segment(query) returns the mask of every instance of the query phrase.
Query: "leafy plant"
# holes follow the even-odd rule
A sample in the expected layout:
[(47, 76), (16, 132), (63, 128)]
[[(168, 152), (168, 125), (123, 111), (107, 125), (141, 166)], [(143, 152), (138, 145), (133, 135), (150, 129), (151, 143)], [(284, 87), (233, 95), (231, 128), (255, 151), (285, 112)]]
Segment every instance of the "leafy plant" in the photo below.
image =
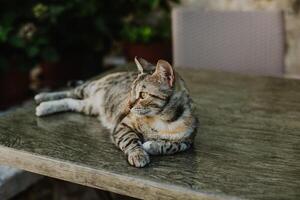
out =
[(0, 11), (0, 72), (12, 66), (24, 69), (28, 69), (34, 66), (38, 63), (46, 61), (54, 62), (66, 59), (77, 61), (88, 67), (91, 60), (101, 63), (101, 57), (111, 48), (112, 41), (121, 39), (132, 42), (140, 42), (147, 43), (153, 41), (169, 40), (170, 36), (170, 4), (177, 4), (180, 0), (117, 0), (113, 1), (107, 0), (100, 1), (96, 0), (74, 0), (70, 1), (32, 0), (22, 1), (12, 0), (1, 2)]
[(23, 1), (11, 0), (2, 2), (0, 8), (0, 70), (2, 71), (12, 65), (22, 68), (29, 68), (40, 62), (47, 61), (55, 62), (62, 59), (85, 60), (93, 58), (101, 62), (101, 57), (110, 47), (113, 38), (118, 37), (121, 25), (121, 18), (126, 14), (122, 8), (128, 3), (124, 0), (112, 1), (83, 0), (59, 1), (42, 0), (40, 1), (33, 0)]
[(124, 40), (132, 43), (139, 42), (144, 43), (148, 43), (154, 41), (162, 41), (170, 39), (171, 32), (170, 13), (170, 9), (173, 4), (178, 4), (181, 2), (178, 0), (153, 0), (145, 1), (133, 0), (129, 0), (128, 13), (124, 19), (123, 17), (123, 27), (121, 32), (121, 36)]
[[(16, 8), (14, 11), (13, 7), (16, 5), (12, 2), (3, 2), (0, 8), (0, 53), (1, 51), (0, 60), (0, 72), (6, 69), (12, 65), (16, 67), (24, 69), (29, 67), (32, 64), (29, 64), (30, 60), (27, 60), (27, 56), (30, 52), (29, 48), (30, 40), (35, 31), (36, 30), (30, 30), (27, 34), (28, 40), (22, 38), (21, 33), (20, 35), (20, 30), (23, 25), (25, 26), (27, 16), (23, 9)], [(22, 2), (19, 6), (25, 7)]]

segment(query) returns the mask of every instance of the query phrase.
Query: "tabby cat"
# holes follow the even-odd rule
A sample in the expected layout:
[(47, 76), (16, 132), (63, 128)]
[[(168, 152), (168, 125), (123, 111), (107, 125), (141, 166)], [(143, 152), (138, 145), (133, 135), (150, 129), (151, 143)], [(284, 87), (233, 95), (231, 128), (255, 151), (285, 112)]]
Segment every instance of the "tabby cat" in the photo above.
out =
[(150, 162), (149, 155), (167, 155), (186, 150), (191, 147), (196, 132), (197, 124), (197, 120), (193, 114), (192, 107), (192, 102), (182, 78), (178, 75), (167, 61), (159, 60), (155, 66), (141, 58), (134, 58), (139, 72), (121, 72), (111, 74), (97, 80), (89, 81), (69, 91), (46, 93), (42, 93), (35, 96), (36, 103), (40, 103), (36, 109), (36, 116), (42, 116), (58, 112), (69, 111), (81, 112), (90, 115), (97, 115), (104, 126), (110, 130), (112, 140), (125, 154), (129, 163), (136, 167), (143, 167)]

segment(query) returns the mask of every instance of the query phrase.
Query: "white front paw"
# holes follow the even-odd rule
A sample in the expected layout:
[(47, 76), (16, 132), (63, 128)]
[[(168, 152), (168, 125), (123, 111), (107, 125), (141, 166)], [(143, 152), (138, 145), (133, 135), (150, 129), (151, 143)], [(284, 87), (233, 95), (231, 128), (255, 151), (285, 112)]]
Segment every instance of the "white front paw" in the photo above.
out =
[(152, 141), (148, 141), (142, 144), (144, 150), (147, 150), (145, 151), (149, 150), (151, 145)]
[(36, 116), (40, 116), (47, 115), (48, 114), (49, 106), (45, 103), (41, 103), (40, 105), (36, 107)]
[(41, 93), (36, 95), (35, 95), (34, 99), (36, 103), (41, 103), (44, 99), (45, 93)]
[(159, 145), (154, 141), (148, 141), (144, 143), (143, 144), (142, 146), (145, 151), (151, 155), (158, 155), (159, 153)]

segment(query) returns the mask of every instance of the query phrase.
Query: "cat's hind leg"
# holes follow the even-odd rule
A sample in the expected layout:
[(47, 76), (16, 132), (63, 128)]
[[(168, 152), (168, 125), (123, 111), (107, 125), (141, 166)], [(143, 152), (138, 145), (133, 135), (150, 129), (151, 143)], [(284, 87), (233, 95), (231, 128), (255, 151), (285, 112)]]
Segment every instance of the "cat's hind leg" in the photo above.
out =
[(51, 92), (48, 92), (37, 94), (34, 98), (36, 102), (36, 103), (40, 104), (39, 103), (47, 101), (51, 101), (60, 99), (69, 98), (75, 98), (74, 92), (70, 90), (70, 91)]
[(142, 145), (144, 150), (151, 155), (170, 155), (179, 152), (184, 151), (190, 148), (192, 144), (191, 143), (190, 141), (182, 141), (178, 142), (159, 140), (154, 140), (152, 141), (147, 141)]
[(59, 112), (73, 111), (78, 112), (84, 112), (87, 106), (87, 101), (85, 100), (81, 100), (68, 98), (64, 98), (66, 99), (63, 99), (51, 101), (42, 102), (39, 106), (36, 107), (36, 116), (43, 116)]
[(86, 98), (86, 90), (88, 90), (91, 88), (88, 86), (94, 85), (92, 84), (90, 85), (91, 82), (87, 81), (87, 82), (73, 89), (65, 91), (55, 92), (48, 92), (37, 94), (34, 98), (36, 102), (38, 104), (42, 102), (49, 101), (57, 100), (67, 98), (79, 99), (83, 99)]

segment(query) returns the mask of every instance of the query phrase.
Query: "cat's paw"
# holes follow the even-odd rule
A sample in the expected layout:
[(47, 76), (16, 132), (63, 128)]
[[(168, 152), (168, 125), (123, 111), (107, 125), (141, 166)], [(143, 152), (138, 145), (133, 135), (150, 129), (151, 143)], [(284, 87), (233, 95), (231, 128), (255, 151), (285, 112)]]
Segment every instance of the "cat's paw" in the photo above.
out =
[(139, 148), (137, 149), (135, 149), (131, 151), (128, 155), (128, 161), (130, 165), (137, 167), (143, 167), (147, 165), (149, 162), (150, 164), (150, 159), (148, 154), (143, 149)]
[(47, 115), (49, 112), (49, 105), (46, 103), (41, 103), (40, 105), (36, 107), (36, 116), (40, 117), (41, 116)]
[(143, 142), (142, 146), (145, 151), (149, 154), (152, 155), (156, 155), (160, 154), (159, 150), (160, 146), (154, 141), (148, 141), (144, 143)]
[(34, 99), (37, 104), (41, 103), (42, 102), (46, 100), (44, 100), (45, 98), (46, 93), (41, 93), (36, 95), (35, 95)]

